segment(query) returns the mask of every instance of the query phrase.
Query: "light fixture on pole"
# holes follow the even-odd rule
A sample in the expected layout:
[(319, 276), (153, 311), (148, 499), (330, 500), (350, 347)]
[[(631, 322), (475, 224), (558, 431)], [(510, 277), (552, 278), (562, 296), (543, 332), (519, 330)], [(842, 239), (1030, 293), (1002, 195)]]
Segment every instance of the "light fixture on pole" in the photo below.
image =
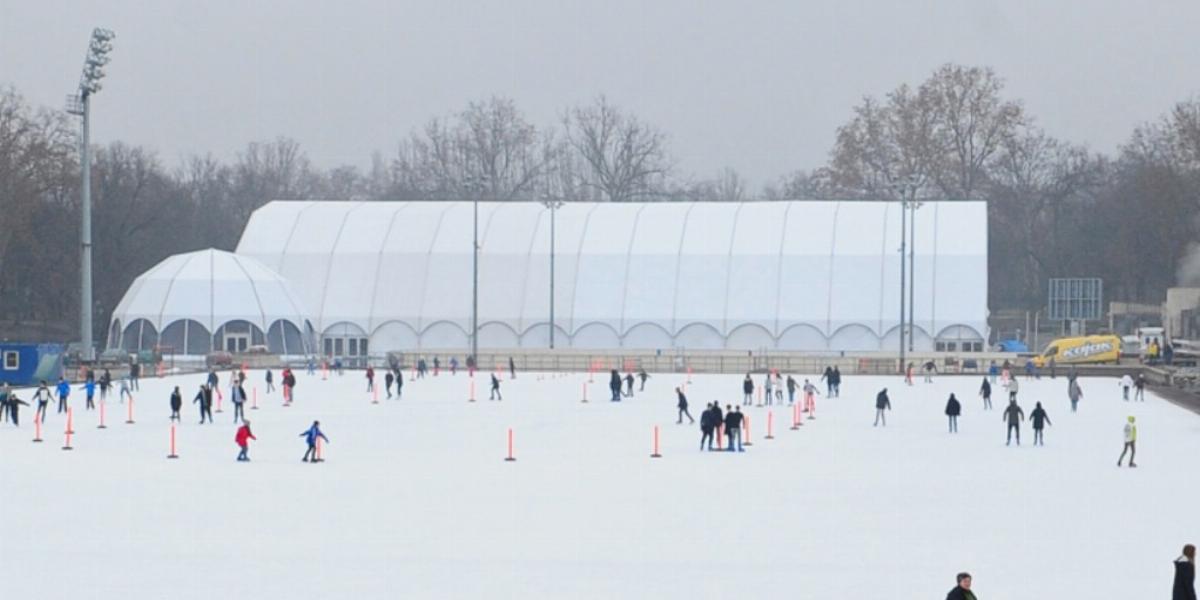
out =
[(906, 330), (905, 317), (906, 269), (905, 260), (906, 256), (908, 227), (907, 218), (908, 207), (907, 196), (910, 192), (915, 195), (917, 184), (915, 177), (908, 176), (892, 184), (892, 188), (900, 198), (902, 219), (901, 226), (900, 265), (900, 307), (899, 330), (899, 366), (901, 374), (905, 372), (905, 353), (906, 347), (905, 342)]
[(478, 208), (480, 191), (482, 187), (478, 178), (474, 176), (467, 176), (465, 183), (465, 187), (472, 197), (473, 205), (473, 274), (472, 297), (471, 346), (471, 364), (478, 368), (478, 265), (480, 244), (479, 243), (479, 213)]
[(555, 325), (555, 218), (556, 210), (564, 205), (564, 201), (546, 194), (541, 202), (550, 210), (550, 256), (549, 287), (550, 291), (549, 302), (549, 348), (554, 349)]
[(81, 234), (81, 330), (82, 360), (90, 362), (95, 359), (93, 339), (92, 262), (89, 135), (90, 123), (90, 96), (101, 90), (100, 80), (106, 75), (102, 69), (110, 60), (108, 55), (112, 49), (111, 42), (116, 35), (108, 29), (94, 28), (84, 64), (77, 94), (67, 97), (67, 112), (81, 117), (82, 129), (80, 146), (81, 160), (81, 211), (82, 215)]

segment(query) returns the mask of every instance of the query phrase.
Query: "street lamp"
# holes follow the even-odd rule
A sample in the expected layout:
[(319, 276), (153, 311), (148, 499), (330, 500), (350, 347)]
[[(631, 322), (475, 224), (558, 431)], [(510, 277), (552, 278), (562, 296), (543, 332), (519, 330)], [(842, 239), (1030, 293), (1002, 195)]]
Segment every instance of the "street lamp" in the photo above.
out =
[(549, 345), (550, 349), (554, 349), (555, 321), (555, 215), (557, 209), (563, 206), (564, 201), (546, 194), (543, 197), (542, 203), (550, 210), (550, 272), (549, 287), (550, 291), (549, 304), (549, 324), (550, 328), (549, 337)]
[(115, 35), (110, 29), (94, 28), (84, 64), (77, 94), (67, 97), (67, 112), (82, 117), (81, 153), (81, 211), (82, 215), (81, 238), (81, 326), (82, 360), (94, 361), (93, 333), (91, 209), (90, 188), (90, 159), (89, 138), (90, 96), (101, 90), (100, 80), (106, 75), (102, 69), (110, 60), (109, 55)]
[(478, 285), (479, 234), (479, 214), (478, 210), (479, 198), (479, 191), (482, 187), (479, 178), (472, 176), (467, 176), (465, 183), (465, 189), (472, 195), (473, 207), (473, 271), (472, 304), (471, 363), (477, 370), (478, 366)]

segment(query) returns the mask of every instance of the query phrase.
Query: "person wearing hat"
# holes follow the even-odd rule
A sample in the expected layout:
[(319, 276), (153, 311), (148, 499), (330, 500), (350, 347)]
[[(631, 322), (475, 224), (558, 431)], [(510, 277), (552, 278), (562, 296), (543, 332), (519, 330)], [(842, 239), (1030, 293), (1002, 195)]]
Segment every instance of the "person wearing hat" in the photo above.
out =
[(962, 572), (957, 575), (957, 585), (946, 595), (946, 600), (977, 600), (971, 589), (972, 577), (968, 572)]
[(251, 431), (249, 421), (242, 418), (242, 424), (237, 431), (235, 437), (235, 441), (240, 448), (237, 460), (241, 462), (247, 462), (250, 460), (248, 456), (248, 441), (251, 439), (257, 439)]
[(1129, 467), (1136, 467), (1134, 460), (1136, 451), (1137, 427), (1135, 423), (1135, 417), (1130, 415), (1124, 427), (1124, 438), (1125, 442), (1123, 450), (1118, 461), (1118, 467), (1122, 466), (1122, 462), (1127, 451), (1130, 455)]

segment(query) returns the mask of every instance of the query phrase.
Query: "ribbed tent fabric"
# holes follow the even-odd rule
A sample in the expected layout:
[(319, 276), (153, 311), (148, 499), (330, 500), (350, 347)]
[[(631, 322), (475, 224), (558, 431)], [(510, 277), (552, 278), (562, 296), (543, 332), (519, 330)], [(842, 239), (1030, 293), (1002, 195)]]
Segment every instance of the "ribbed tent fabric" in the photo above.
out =
[[(726, 203), (567, 203), (555, 212), (555, 306), (556, 347), (664, 349), (888, 350), (899, 347), (901, 206), (895, 202), (790, 201)], [(368, 338), (373, 353), (396, 349), (468, 347), (472, 324), (472, 202), (386, 202), (272, 201), (252, 213), (236, 252), (258, 260), (288, 279), (312, 312), (312, 322), (319, 336)], [(480, 348), (547, 347), (549, 331), (550, 210), (536, 202), (480, 202), (479, 341)], [(934, 340), (984, 341), (987, 331), (987, 215), (985, 202), (927, 202), (915, 214), (915, 350), (933, 350)]]
[(307, 309), (284, 278), (253, 258), (215, 249), (208, 249), (169, 257), (137, 277), (114, 311), (110, 325), (108, 347), (132, 350), (145, 349), (158, 344), (172, 346), (178, 353), (195, 354), (222, 349), (221, 338), (225, 331), (238, 331), (249, 335), (251, 344), (268, 344), (272, 352), (302, 354), (311, 349)]

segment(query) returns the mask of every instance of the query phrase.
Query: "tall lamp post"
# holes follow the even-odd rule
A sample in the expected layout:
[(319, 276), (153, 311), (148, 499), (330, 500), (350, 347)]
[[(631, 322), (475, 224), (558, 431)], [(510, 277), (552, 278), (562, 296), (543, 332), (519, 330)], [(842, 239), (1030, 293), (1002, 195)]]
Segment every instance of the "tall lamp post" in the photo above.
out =
[(909, 256), (909, 275), (911, 280), (909, 285), (908, 320), (909, 333), (908, 338), (908, 349), (910, 353), (914, 350), (913, 340), (914, 336), (913, 329), (915, 325), (914, 311), (915, 303), (915, 231), (916, 211), (922, 206), (922, 202), (915, 200), (916, 189), (914, 185), (909, 192), (913, 195), (908, 202), (909, 209), (912, 213), (909, 222), (910, 231), (909, 236), (910, 243)]
[(479, 239), (479, 196), (481, 185), (477, 177), (471, 176), (466, 179), (466, 188), (472, 196), (473, 206), (473, 268), (471, 342), (471, 364), (478, 370), (478, 281)]
[(551, 197), (548, 194), (543, 196), (543, 204), (550, 210), (550, 256), (549, 287), (550, 291), (549, 302), (549, 348), (554, 349), (555, 325), (555, 214), (557, 209), (563, 206), (564, 202), (560, 199)]
[(82, 118), (82, 130), (80, 147), (81, 157), (81, 211), (82, 215), (81, 234), (81, 329), (82, 359), (89, 362), (94, 360), (93, 327), (92, 253), (91, 222), (89, 125), (90, 113), (90, 96), (101, 90), (100, 80), (106, 75), (102, 68), (110, 61), (109, 54), (115, 34), (108, 29), (94, 28), (83, 67), (77, 95), (67, 97), (67, 112)]
[(906, 267), (905, 262), (907, 247), (907, 237), (909, 226), (907, 222), (908, 202), (907, 197), (911, 193), (914, 197), (918, 186), (915, 178), (910, 176), (903, 179), (893, 184), (893, 188), (900, 198), (902, 219), (901, 228), (900, 265), (900, 296), (899, 343), (899, 365), (901, 374), (905, 372), (905, 355), (906, 319), (905, 303), (906, 281)]

